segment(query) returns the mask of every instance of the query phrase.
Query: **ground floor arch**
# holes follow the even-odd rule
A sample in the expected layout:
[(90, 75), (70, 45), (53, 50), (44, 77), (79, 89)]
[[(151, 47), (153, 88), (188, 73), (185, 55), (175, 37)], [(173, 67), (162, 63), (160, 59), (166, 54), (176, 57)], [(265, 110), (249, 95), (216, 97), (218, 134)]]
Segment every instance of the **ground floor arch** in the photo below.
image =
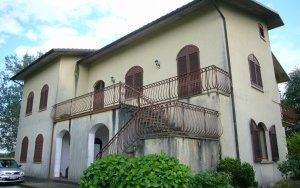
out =
[(102, 124), (96, 124), (90, 129), (88, 137), (88, 157), (87, 166), (89, 166), (96, 158), (96, 156), (102, 148), (104, 146), (108, 143), (109, 139), (109, 130), (106, 125)]
[(57, 135), (55, 143), (56, 144), (55, 155), (54, 173), (54, 177), (67, 178), (68, 178), (68, 174), (70, 158), (70, 135), (69, 131), (65, 130), (63, 130)]

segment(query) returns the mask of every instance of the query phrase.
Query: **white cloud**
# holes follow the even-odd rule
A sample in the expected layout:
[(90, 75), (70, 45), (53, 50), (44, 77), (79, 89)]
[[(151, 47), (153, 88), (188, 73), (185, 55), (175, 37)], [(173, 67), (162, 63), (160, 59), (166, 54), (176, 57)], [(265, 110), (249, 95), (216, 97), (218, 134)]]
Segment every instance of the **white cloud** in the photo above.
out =
[(43, 37), (43, 39), (40, 44), (29, 46), (24, 45), (17, 47), (15, 51), (18, 55), (22, 55), (26, 53), (35, 54), (39, 51), (46, 52), (51, 49), (54, 48), (99, 48), (100, 46), (100, 41), (96, 40), (95, 39), (94, 37), (82, 35), (72, 28), (64, 27), (57, 27), (44, 26), (40, 27), (40, 33)]
[(26, 37), (29, 39), (34, 41), (37, 40), (37, 34), (32, 31), (33, 30), (28, 30), (26, 33)]
[(22, 26), (19, 23), (16, 19), (8, 17), (9, 16), (1, 15), (0, 20), (0, 33), (15, 34), (15, 35), (20, 34), (23, 30)]

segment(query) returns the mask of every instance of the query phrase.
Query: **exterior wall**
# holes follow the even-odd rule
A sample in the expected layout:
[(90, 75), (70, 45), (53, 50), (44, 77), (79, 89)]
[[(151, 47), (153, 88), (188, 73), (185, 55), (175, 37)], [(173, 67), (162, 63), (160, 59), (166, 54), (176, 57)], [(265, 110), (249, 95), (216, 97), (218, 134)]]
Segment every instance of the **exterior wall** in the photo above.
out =
[[(217, 13), (212, 11), (214, 9), (210, 8), (209, 9), (198, 12), (183, 18), (183, 19), (169, 26), (164, 28), (152, 35), (143, 38), (130, 45), (115, 51), (91, 64), (89, 68), (88, 86), (88, 90), (92, 91), (93, 86), (97, 80), (103, 80), (107, 86), (112, 84), (109, 77), (113, 76), (116, 78), (116, 82), (125, 81), (125, 75), (130, 68), (137, 65), (142, 67), (144, 71), (144, 85), (148, 84), (172, 77), (177, 75), (177, 67), (176, 56), (183, 47), (190, 44), (196, 45), (200, 51), (200, 67), (205, 67), (211, 65), (215, 65), (226, 70), (223, 59), (224, 53), (224, 45), (221, 27), (222, 23)], [(154, 62), (157, 59), (161, 64), (161, 68), (157, 69)]]
[[(22, 141), (25, 136), (27, 136), (29, 140), (28, 146), (27, 163), (21, 163), (22, 167), (25, 171), (26, 176), (33, 176), (47, 178), (48, 176), (48, 171), (50, 152), (52, 125), (53, 125), (51, 115), (52, 107), (56, 102), (56, 91), (58, 80), (59, 65), (58, 61), (44, 68), (44, 69), (36, 73), (30, 78), (26, 79), (25, 81), (21, 106), (20, 116), (15, 157), (18, 162), (20, 160), (20, 156)], [(42, 134), (44, 139), (42, 157), (42, 163), (34, 163), (33, 161), (35, 144), (35, 140), (38, 134)], [(39, 111), (40, 95), (41, 89), (47, 83), (49, 87), (48, 96), (47, 109), (43, 111)], [(34, 97), (32, 114), (27, 116), (25, 114), (27, 102), (27, 97), (32, 90), (34, 93)]]
[[(261, 20), (223, 5), (222, 10), (225, 15), (227, 23), (229, 44), (232, 72), (232, 82), (234, 90), (236, 107), (237, 127), (240, 149), (240, 157), (242, 161), (247, 162), (253, 165), (256, 173), (256, 178), (260, 184), (271, 184), (281, 179), (280, 173), (277, 169), (277, 163), (272, 162), (270, 140), (268, 130), (274, 124), (276, 127), (278, 147), (280, 156), (280, 161), (285, 160), (285, 156), (287, 152), (286, 148), (285, 133), (281, 121), (280, 103), (279, 94), (275, 77), (269, 40), (268, 32), (265, 24)], [(263, 163), (254, 163), (250, 130), (250, 120), (251, 118), (255, 120), (257, 124), (262, 121), (265, 124), (267, 129), (265, 133), (268, 153), (268, 160)], [(251, 86), (250, 75), (248, 61), (248, 55), (252, 53), (255, 55), (260, 63), (263, 86), (263, 91), (259, 91)], [(265, 40), (260, 38), (258, 26), (259, 22), (265, 27)]]
[[(25, 170), (26, 176), (31, 176), (47, 178), (49, 173), (49, 165), (51, 148), (52, 130), (53, 125), (52, 116), (53, 105), (57, 103), (75, 97), (74, 76), (74, 72), (76, 61), (80, 58), (72, 57), (62, 57), (48, 64), (41, 70), (25, 80), (20, 115), (15, 158), (18, 162), (20, 159), (21, 147), (23, 138), (27, 136), (29, 140), (28, 146), (27, 161), (26, 163), (21, 163), (24, 170)], [(42, 163), (34, 163), (33, 160), (35, 144), (35, 140), (38, 134), (42, 134), (44, 141), (43, 146)], [(47, 109), (39, 112), (40, 95), (41, 89), (46, 84), (48, 84), (49, 88), (48, 94)], [(27, 116), (25, 114), (28, 94), (32, 91), (34, 92), (34, 97), (32, 114)]]
[(195, 172), (215, 167), (219, 161), (220, 154), (219, 145), (219, 141), (193, 139), (177, 137), (170, 137), (166, 138), (147, 139), (143, 141), (136, 153), (136, 155), (144, 155), (156, 153), (159, 154), (162, 152), (164, 152), (168, 155), (178, 159), (182, 163), (190, 167)]

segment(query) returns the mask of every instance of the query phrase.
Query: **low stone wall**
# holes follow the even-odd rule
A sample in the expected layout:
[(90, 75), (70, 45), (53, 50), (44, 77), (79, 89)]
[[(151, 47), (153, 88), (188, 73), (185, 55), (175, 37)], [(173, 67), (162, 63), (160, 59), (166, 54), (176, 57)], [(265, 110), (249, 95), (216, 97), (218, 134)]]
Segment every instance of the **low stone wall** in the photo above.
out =
[(220, 142), (212, 140), (203, 140), (187, 138), (177, 137), (168, 137), (166, 138), (162, 138), (146, 139), (141, 141), (141, 143), (135, 152), (135, 155), (144, 155), (156, 153), (158, 154), (162, 152), (162, 151), (171, 156), (177, 159), (182, 163), (187, 165), (191, 167), (194, 172), (201, 171), (214, 167), (217, 165), (220, 159)]

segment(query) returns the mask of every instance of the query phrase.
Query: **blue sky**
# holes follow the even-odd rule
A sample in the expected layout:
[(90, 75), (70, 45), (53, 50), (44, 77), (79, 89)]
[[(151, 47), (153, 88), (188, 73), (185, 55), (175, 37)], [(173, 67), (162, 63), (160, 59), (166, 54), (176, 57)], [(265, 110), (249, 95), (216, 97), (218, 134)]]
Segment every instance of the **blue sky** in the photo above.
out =
[[(1, 0), (0, 7), (0, 69), (4, 68), (4, 57), (8, 55), (15, 54), (21, 56), (27, 53), (34, 54), (38, 51), (46, 52), (52, 48), (94, 48), (98, 49), (111, 42), (155, 19), (191, 1), (189, 0), (95, 0)], [(300, 20), (299, 1), (295, 0), (284, 1), (282, 0), (259, 0), (259, 2), (271, 8), (280, 14), (285, 24), (285, 26), (270, 31), (271, 48), (287, 72), (289, 72), (300, 65)]]

